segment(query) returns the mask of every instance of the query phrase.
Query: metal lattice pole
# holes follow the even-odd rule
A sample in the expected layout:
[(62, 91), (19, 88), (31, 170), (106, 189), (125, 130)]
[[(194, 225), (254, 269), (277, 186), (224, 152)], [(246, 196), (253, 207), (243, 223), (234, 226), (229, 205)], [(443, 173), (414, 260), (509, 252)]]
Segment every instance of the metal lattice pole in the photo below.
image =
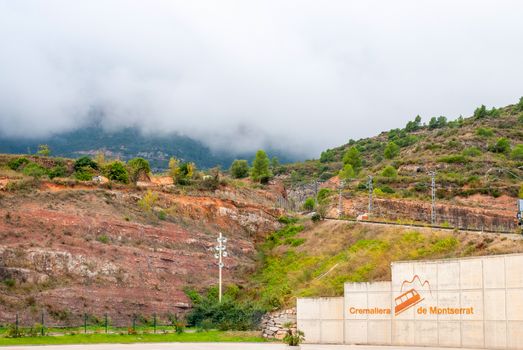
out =
[(432, 201), (431, 212), (431, 223), (433, 226), (436, 222), (436, 203), (435, 205), (436, 197), (436, 178), (435, 180), (436, 172), (432, 171), (428, 173), (431, 177), (431, 197)]
[(227, 242), (227, 238), (223, 237), (221, 232), (220, 231), (218, 239), (217, 237), (218, 245), (214, 248), (216, 249), (215, 258), (218, 259), (219, 273), (219, 302), (221, 302), (222, 298), (222, 270), (224, 266), (223, 262), (223, 258), (228, 256), (227, 255), (226, 247), (225, 243)]
[(345, 185), (345, 183), (342, 179), (342, 181), (340, 181), (339, 191), (339, 195), (338, 208), (339, 216), (341, 219), (343, 212), (342, 193), (342, 191)]
[(368, 185), (369, 195), (368, 212), (369, 214), (372, 213), (373, 209), (373, 178), (370, 174), (368, 177)]

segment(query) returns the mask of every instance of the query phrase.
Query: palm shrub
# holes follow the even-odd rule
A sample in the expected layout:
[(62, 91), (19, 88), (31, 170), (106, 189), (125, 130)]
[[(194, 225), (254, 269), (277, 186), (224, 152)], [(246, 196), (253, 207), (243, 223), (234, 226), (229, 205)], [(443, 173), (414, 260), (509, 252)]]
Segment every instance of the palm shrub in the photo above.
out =
[(287, 323), (283, 326), (288, 329), (287, 330), (285, 337), (283, 338), (283, 342), (290, 346), (297, 346), (305, 340), (304, 332), (297, 330), (293, 331), (292, 329), (292, 325), (289, 323)]
[(149, 174), (151, 171), (150, 166), (148, 161), (143, 158), (135, 158), (128, 161), (127, 165), (129, 169), (129, 174), (132, 181), (135, 182), (139, 180), (140, 176)]

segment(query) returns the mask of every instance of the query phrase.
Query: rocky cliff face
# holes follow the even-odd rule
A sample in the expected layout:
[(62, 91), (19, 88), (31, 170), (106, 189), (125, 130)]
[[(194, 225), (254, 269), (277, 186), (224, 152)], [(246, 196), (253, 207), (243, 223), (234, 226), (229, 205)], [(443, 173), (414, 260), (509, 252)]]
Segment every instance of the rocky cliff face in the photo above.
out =
[[(0, 287), (0, 323), (13, 321), (16, 311), (23, 318), (31, 319), (43, 309), (60, 324), (78, 323), (84, 313), (100, 317), (107, 312), (113, 322), (127, 324), (130, 316), (134, 314), (151, 315), (156, 312), (162, 318), (168, 313), (181, 313), (188, 307), (188, 300), (183, 291), (185, 287), (203, 288), (216, 283), (217, 268), (214, 256), (216, 237), (219, 231), (229, 238), (225, 272), (225, 283), (243, 284), (246, 273), (254, 269), (255, 242), (258, 237), (279, 227), (278, 218), (282, 212), (257, 203), (271, 202), (271, 193), (263, 193), (264, 199), (258, 201), (255, 194), (238, 193), (234, 188), (222, 188), (220, 193), (194, 193), (190, 195), (157, 191), (158, 199), (149, 211), (136, 204), (146, 193), (138, 190), (112, 190), (99, 188), (43, 186), (39, 191), (20, 193), (2, 193), (0, 199), (0, 277), (4, 282)], [(164, 220), (157, 218), (160, 211)]]

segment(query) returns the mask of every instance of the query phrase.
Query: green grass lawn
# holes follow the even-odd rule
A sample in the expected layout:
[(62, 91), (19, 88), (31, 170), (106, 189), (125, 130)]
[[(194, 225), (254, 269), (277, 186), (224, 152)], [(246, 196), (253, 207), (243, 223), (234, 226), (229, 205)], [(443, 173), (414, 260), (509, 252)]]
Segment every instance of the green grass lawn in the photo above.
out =
[(15, 345), (46, 345), (69, 344), (84, 344), (107, 343), (137, 343), (160, 342), (267, 342), (264, 338), (260, 337), (258, 332), (237, 332), (210, 331), (206, 332), (200, 332), (176, 334), (140, 334), (136, 335), (104, 334), (82, 334), (70, 335), (34, 337), (10, 338), (0, 337), (0, 346)]

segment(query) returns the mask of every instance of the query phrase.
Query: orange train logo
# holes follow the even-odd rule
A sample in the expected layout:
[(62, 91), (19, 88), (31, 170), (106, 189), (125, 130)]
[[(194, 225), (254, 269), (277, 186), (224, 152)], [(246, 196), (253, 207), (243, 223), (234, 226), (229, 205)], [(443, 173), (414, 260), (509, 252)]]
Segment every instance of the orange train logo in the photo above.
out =
[[(409, 309), (416, 305), (424, 300), (421, 296), (416, 289), (412, 288), (399, 296), (395, 298), (395, 306), (394, 311), (396, 316)], [(400, 292), (402, 292), (406, 284), (411, 284), (417, 280), (423, 288), (426, 284), (427, 285), (432, 296), (432, 293), (430, 283), (426, 280), (422, 282), (419, 276), (415, 275), (412, 280), (408, 281), (408, 280), (403, 281)]]

